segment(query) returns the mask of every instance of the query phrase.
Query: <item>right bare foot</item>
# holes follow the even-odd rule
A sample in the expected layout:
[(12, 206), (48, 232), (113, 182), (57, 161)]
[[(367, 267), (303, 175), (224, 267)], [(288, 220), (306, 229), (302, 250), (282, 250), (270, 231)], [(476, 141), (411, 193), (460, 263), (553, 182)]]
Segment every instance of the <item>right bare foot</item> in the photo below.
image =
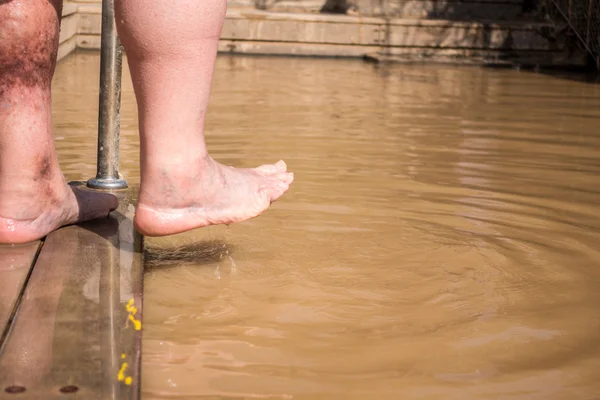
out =
[(43, 238), (49, 233), (63, 226), (107, 216), (112, 211), (118, 207), (118, 199), (111, 194), (94, 192), (75, 187), (71, 187), (64, 182), (54, 184), (49, 183), (39, 184), (32, 183), (27, 190), (17, 190), (0, 194), (4, 201), (0, 202), (0, 244), (17, 244), (29, 242)]
[(242, 221), (258, 216), (287, 191), (294, 178), (292, 173), (286, 172), (286, 164), (282, 161), (252, 169), (239, 169), (222, 165), (207, 156), (190, 168), (166, 168), (149, 179), (143, 180), (138, 205), (134, 219), (135, 226), (139, 233), (148, 236), (162, 236), (179, 233), (210, 225), (221, 224), (229, 224)]

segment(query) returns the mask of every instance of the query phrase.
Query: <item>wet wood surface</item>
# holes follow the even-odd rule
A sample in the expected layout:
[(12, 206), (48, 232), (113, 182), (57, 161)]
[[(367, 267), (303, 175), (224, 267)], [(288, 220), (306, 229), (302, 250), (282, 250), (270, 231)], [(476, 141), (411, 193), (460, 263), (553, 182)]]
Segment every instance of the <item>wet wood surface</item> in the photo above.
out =
[(36, 242), (22, 245), (0, 245), (0, 349), (2, 346), (3, 339), (7, 336), (8, 332), (9, 323), (14, 315), (18, 302), (21, 297), (24, 286), (38, 253), (41, 244), (40, 240)]
[(108, 218), (63, 228), (48, 235), (40, 252), (24, 292), (9, 333), (0, 354), (0, 398), (39, 399), (83, 398), (88, 399), (139, 399), (141, 348), (142, 272), (142, 240), (134, 231), (132, 222), (133, 208), (127, 198), (122, 198), (120, 208)]

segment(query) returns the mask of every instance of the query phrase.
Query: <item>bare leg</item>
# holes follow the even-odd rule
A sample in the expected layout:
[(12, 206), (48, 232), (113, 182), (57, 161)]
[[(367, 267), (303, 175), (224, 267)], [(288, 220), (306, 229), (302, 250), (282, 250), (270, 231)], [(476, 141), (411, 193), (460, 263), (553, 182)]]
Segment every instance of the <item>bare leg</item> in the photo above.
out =
[(175, 0), (171, 1), (117, 0), (116, 9), (119, 34), (127, 54), (138, 105), (141, 140), (141, 184), (139, 200), (134, 222), (139, 233), (151, 236), (159, 236), (177, 233), (208, 225), (237, 222), (257, 216), (286, 191), (293, 180), (293, 175), (287, 172), (283, 162), (252, 169), (236, 169), (219, 164), (208, 156), (204, 138), (204, 125), (218, 43), (226, 8), (226, 0)]
[(55, 66), (59, 30), (60, 0), (0, 0), (0, 243), (21, 243), (35, 240), (62, 226), (106, 215), (117, 206), (117, 198), (108, 194), (92, 194), (70, 188), (60, 171), (51, 131), (51, 99), (50, 88)]

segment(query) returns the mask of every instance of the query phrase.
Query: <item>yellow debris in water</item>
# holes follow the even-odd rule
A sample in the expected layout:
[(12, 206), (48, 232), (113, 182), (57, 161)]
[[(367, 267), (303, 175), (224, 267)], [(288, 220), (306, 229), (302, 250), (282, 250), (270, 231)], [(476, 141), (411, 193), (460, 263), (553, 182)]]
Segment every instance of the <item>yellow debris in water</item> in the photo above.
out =
[(135, 330), (139, 331), (140, 329), (141, 331), (141, 322), (140, 320), (136, 320), (135, 317), (134, 317), (138, 310), (137, 309), (133, 304), (134, 304), (134, 300), (133, 298), (128, 301), (126, 305), (126, 309), (129, 313), (128, 320), (130, 320), (134, 325)]
[(125, 378), (125, 374), (124, 374), (126, 369), (128, 365), (128, 363), (123, 363), (120, 370), (119, 369), (118, 378), (119, 381), (123, 381)]
[(129, 318), (129, 319), (134, 325), (135, 330), (139, 331), (140, 329), (141, 331), (141, 321), (135, 319), (132, 313), (131, 315), (130, 313)]

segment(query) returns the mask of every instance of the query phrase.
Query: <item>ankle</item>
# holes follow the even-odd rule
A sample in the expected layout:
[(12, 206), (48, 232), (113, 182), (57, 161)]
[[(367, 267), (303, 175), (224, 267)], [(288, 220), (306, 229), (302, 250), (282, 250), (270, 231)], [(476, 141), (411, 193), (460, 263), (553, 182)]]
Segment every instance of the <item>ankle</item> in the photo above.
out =
[(164, 163), (157, 163), (147, 168), (142, 168), (142, 172), (139, 195), (139, 204), (155, 207), (167, 203), (177, 208), (186, 207), (196, 202), (200, 198), (211, 195), (214, 190), (224, 184), (224, 178), (219, 169), (219, 164), (206, 154), (202, 157), (196, 157), (192, 160), (182, 160), (181, 158)]
[(13, 218), (17, 220), (34, 220), (44, 213), (67, 201), (70, 190), (63, 179), (61, 180), (41, 181), (32, 179), (30, 180), (22, 181), (11, 184), (10, 180), (6, 181), (0, 181), (0, 216), (8, 218)]
[(186, 178), (197, 178), (203, 171), (212, 166), (215, 161), (206, 153), (190, 155), (185, 155), (174, 153), (178, 155), (166, 157), (146, 157), (145, 159), (151, 158), (153, 162), (142, 162), (141, 166), (142, 180), (146, 177), (149, 181), (153, 181), (167, 177)]

